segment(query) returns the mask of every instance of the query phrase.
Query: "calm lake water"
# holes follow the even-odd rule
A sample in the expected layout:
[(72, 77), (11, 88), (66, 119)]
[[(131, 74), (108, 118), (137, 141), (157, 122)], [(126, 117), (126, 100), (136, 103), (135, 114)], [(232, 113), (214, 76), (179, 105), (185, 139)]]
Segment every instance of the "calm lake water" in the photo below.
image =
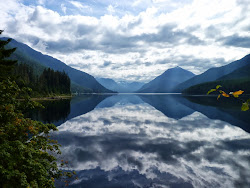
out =
[(79, 179), (70, 182), (70, 187), (108, 187), (126, 187), (130, 188), (137, 187), (219, 187), (250, 187), (250, 112), (240, 112), (240, 103), (236, 101), (223, 99), (218, 102), (215, 97), (183, 97), (179, 95), (105, 95), (76, 97), (69, 101), (58, 101), (47, 105), (47, 110), (32, 115), (45, 121), (55, 123), (60, 131), (52, 134), (53, 138), (57, 139), (61, 145), (62, 158), (69, 161), (69, 169), (76, 171)]

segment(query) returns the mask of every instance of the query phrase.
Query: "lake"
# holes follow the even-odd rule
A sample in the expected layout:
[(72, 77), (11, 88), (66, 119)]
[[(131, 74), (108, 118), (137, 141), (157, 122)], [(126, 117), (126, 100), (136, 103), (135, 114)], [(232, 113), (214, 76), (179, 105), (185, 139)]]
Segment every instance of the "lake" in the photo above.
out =
[(90, 95), (74, 97), (71, 101), (67, 100), (46, 104), (47, 108), (41, 112), (32, 114), (37, 118), (46, 122), (54, 122), (58, 127), (59, 131), (52, 134), (52, 138), (57, 139), (61, 145), (62, 155), (60, 159), (69, 160), (68, 169), (77, 171), (78, 180), (71, 180), (69, 187), (126, 187), (130, 188), (137, 187), (225, 187), (250, 187), (250, 111), (244, 112), (240, 111), (240, 102), (230, 99), (222, 99), (217, 102), (216, 97), (198, 97), (164, 94), (160, 95), (144, 95), (120, 94), (118, 95)]

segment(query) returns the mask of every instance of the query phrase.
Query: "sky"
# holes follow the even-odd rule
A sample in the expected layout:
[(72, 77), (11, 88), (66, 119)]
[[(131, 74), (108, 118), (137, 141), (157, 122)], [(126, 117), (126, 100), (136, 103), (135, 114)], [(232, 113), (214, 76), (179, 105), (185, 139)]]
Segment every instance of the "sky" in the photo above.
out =
[(2, 36), (10, 37), (24, 43), (41, 52), (52, 56), (62, 61), (68, 65), (97, 77), (111, 78), (117, 81), (137, 81), (148, 82), (168, 69), (179, 66), (196, 74), (201, 73), (212, 67), (222, 66), (241, 58), (250, 53), (250, 0), (134, 0), (121, 0), (117, 1), (105, 0), (23, 0), (0, 0), (0, 25), (4, 32)]

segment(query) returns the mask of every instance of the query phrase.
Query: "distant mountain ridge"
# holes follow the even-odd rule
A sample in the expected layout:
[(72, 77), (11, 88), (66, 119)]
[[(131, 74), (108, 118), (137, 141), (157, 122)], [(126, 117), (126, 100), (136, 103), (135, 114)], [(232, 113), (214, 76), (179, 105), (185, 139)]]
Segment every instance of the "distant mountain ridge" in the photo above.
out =
[(250, 61), (247, 65), (237, 69), (234, 71), (226, 75), (221, 77), (218, 79), (216, 80), (223, 80), (238, 79), (250, 78)]
[[(229, 74), (245, 66), (250, 65), (250, 54), (239, 60), (237, 60), (229, 64), (219, 67), (211, 68), (206, 71), (205, 72), (190, 79), (180, 84), (172, 90), (175, 92), (182, 92), (183, 90), (195, 85), (203, 83), (208, 82), (214, 81), (220, 79), (220, 80), (225, 79), (232, 79), (233, 77), (233, 75), (230, 76)], [(241, 72), (244, 72), (244, 69), (242, 69)], [(235, 74), (237, 74), (237, 72), (233, 74), (237, 77)], [(248, 73), (246, 72), (243, 74), (245, 75)], [(238, 73), (238, 75), (239, 77), (241, 73)]]
[[(37, 68), (36, 71), (40, 73), (46, 68), (50, 68), (56, 71), (65, 71), (69, 76), (76, 89), (79, 86), (89, 93), (93, 92), (96, 93), (111, 93), (115, 91), (123, 93), (129, 92), (150, 93), (172, 93), (185, 91), (192, 92), (192, 87), (197, 92), (201, 93), (214, 84), (223, 83), (226, 88), (230, 88), (230, 85), (235, 84), (248, 92), (250, 75), (250, 54), (247, 55), (240, 60), (234, 61), (227, 65), (211, 68), (199, 75), (195, 75), (191, 72), (179, 67), (172, 68), (165, 71), (165, 72), (148, 83), (134, 82), (130, 83), (126, 82), (115, 82), (114, 80), (107, 78), (96, 78), (86, 73), (71, 67), (61, 61), (49, 56), (36, 51), (28, 46), (13, 39), (9, 45), (12, 48), (17, 46), (17, 50), (13, 53), (13, 58)], [(202, 87), (202, 91), (199, 91), (199, 87)], [(3, 40), (7, 40), (7, 38), (0, 38)]]
[(112, 79), (108, 78), (96, 78), (97, 81), (102, 85), (108, 89), (121, 93), (132, 93), (136, 91), (141, 88), (144, 84), (145, 83), (139, 82), (127, 82), (123, 81), (121, 82), (117, 82)]
[(119, 83), (116, 83), (113, 79), (107, 78), (96, 78), (96, 79), (100, 84), (108, 89), (112, 90), (113, 91), (117, 91), (118, 93), (117, 88), (121, 87), (117, 84)]
[[(9, 44), (10, 48), (17, 47), (16, 53), (15, 51), (14, 54), (16, 59), (17, 57), (17, 60), (22, 59), (28, 59), (29, 63), (38, 64), (43, 65), (38, 68), (46, 67), (58, 71), (65, 71), (68, 75), (73, 83), (77, 84), (77, 85), (81, 86), (90, 92), (99, 93), (112, 93), (113, 91), (107, 89), (98, 82), (96, 81), (94, 77), (82, 71), (73, 68), (67, 65), (61, 61), (50, 56), (42, 54), (42, 53), (35, 50), (31, 48), (27, 45), (16, 41), (16, 40), (13, 39)], [(7, 38), (0, 38), (3, 40), (7, 40)]]
[(141, 82), (134, 81), (134, 82), (121, 81), (117, 83), (120, 85), (121, 85), (126, 88), (127, 91), (135, 92), (141, 88), (145, 83)]
[(175, 87), (179, 84), (195, 76), (192, 72), (186, 70), (181, 68), (182, 67), (177, 67), (166, 70), (163, 74), (162, 74), (154, 79), (148, 83), (142, 86), (138, 91), (140, 93), (171, 93), (174, 87)]

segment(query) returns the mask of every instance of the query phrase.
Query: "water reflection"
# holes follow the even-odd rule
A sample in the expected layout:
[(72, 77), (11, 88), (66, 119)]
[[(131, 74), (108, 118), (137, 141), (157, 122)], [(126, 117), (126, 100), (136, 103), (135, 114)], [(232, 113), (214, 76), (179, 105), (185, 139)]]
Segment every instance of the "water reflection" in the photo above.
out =
[(26, 116), (31, 118), (32, 119), (38, 120), (43, 122), (45, 123), (49, 123), (60, 124), (66, 121), (68, 116), (69, 116), (71, 110), (70, 107), (70, 99), (65, 99), (63, 100), (45, 101), (39, 102), (45, 107), (43, 108), (35, 109), (35, 110), (33, 109), (26, 114)]
[[(240, 128), (223, 121), (211, 119), (201, 113), (196, 111), (189, 100), (173, 97), (170, 99), (167, 97), (156, 97), (120, 95), (107, 98), (98, 104), (95, 109), (83, 115), (78, 116), (70, 120), (59, 126), (59, 131), (52, 136), (58, 140), (62, 147), (63, 158), (69, 160), (71, 169), (77, 171), (79, 180), (72, 181), (70, 187), (247, 187), (250, 183), (250, 135)], [(185, 109), (178, 114), (178, 110), (174, 111), (173, 105), (177, 107), (182, 107)], [(159, 107), (160, 100), (165, 107)], [(165, 108), (170, 109), (170, 114)], [(162, 108), (166, 111), (158, 111)]]
[(179, 119), (189, 115), (196, 111), (190, 108), (186, 105), (183, 103), (190, 103), (189, 101), (180, 95), (178, 94), (170, 94), (168, 95), (139, 95), (142, 100), (147, 103), (154, 107), (168, 117), (174, 118), (175, 119)]
[(89, 112), (95, 108), (99, 103), (105, 99), (106, 98), (111, 96), (109, 95), (79, 95), (81, 96), (76, 96), (71, 99), (58, 100), (52, 101), (45, 101), (40, 103), (46, 108), (42, 109), (37, 109), (33, 110), (26, 114), (26, 116), (31, 118), (32, 119), (41, 121), (45, 123), (52, 123), (58, 126), (67, 121), (68, 120), (81, 115)]
[(203, 97), (189, 96), (184, 97), (189, 100), (188, 102), (184, 100), (183, 101), (184, 104), (189, 107), (207, 116), (208, 118), (213, 119), (218, 119), (229, 123), (236, 126), (240, 127), (246, 131), (250, 133), (250, 111), (246, 111), (244, 112), (240, 110), (241, 108), (242, 102), (241, 100), (237, 100), (230, 98), (222, 98), (218, 101), (215, 96), (209, 97)]

